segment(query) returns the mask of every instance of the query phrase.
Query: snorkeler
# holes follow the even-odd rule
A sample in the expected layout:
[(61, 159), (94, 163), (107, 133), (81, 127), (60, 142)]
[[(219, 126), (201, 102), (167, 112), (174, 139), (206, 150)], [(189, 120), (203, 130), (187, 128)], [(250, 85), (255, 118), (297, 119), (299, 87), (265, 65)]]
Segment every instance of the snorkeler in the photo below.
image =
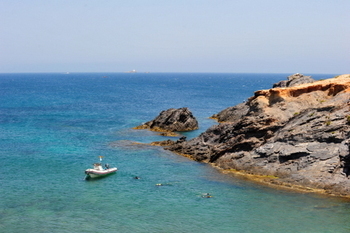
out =
[(212, 198), (213, 196), (208, 193), (207, 193), (203, 195), (202, 194), (202, 198)]

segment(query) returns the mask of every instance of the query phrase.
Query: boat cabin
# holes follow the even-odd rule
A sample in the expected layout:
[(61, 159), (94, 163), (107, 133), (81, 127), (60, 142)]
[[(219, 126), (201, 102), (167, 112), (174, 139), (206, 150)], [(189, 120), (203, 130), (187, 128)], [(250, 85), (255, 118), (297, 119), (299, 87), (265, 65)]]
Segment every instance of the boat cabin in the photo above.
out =
[(93, 165), (95, 170), (105, 170), (102, 168), (102, 164), (100, 163), (94, 163)]

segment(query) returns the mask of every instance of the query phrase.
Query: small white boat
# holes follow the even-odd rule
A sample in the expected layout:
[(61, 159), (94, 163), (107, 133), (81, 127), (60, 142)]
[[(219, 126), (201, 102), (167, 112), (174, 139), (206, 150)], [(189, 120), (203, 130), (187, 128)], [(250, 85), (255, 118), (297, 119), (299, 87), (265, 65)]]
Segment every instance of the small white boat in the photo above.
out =
[[(105, 164), (105, 168), (102, 167), (102, 163), (94, 163), (94, 168), (88, 169), (85, 170), (86, 177), (84, 178), (87, 180), (93, 178), (98, 178), (102, 177), (107, 176), (116, 172), (117, 170), (117, 168), (116, 167), (112, 168), (110, 168), (108, 164)], [(102, 161), (102, 156), (100, 156), (100, 161)]]

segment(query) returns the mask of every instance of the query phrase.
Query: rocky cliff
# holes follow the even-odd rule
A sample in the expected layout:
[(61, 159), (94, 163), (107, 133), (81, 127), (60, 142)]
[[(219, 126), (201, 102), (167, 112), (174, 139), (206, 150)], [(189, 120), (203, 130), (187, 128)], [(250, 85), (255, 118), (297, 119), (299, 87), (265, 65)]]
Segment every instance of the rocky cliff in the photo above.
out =
[(330, 79), (318, 81), (310, 80), (306, 83), (283, 87), (277, 87), (267, 90), (259, 90), (246, 102), (227, 109), (212, 117), (219, 120), (220, 124), (213, 126), (196, 138), (186, 141), (181, 140), (166, 148), (172, 151), (187, 156), (197, 161), (210, 163), (223, 169), (239, 171), (249, 174), (273, 177), (268, 182), (277, 184), (290, 185), (322, 190), (328, 193), (350, 196), (350, 155), (349, 151), (350, 121), (350, 75), (343, 75)]

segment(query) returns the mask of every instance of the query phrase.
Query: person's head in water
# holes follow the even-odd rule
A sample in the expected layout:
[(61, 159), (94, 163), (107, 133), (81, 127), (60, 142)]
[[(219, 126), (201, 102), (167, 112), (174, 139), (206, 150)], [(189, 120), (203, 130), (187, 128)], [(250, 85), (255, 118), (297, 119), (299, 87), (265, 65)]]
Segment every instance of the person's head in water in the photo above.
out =
[(203, 195), (202, 194), (202, 198), (212, 198), (213, 196), (208, 193), (207, 193)]

